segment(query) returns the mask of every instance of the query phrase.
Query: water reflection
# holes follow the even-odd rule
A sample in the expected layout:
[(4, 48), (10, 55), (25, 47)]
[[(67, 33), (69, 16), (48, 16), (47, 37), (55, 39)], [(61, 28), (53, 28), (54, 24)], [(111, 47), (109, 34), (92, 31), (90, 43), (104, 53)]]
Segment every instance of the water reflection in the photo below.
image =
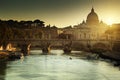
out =
[(0, 80), (5, 80), (6, 71), (7, 67), (7, 62), (5, 61), (0, 61)]
[[(93, 60), (92, 61), (88, 60), (80, 59), (81, 58), (65, 55), (61, 55), (62, 53), (63, 52), (59, 50), (55, 50), (51, 52), (57, 55), (38, 55), (42, 52), (38, 51), (31, 51), (32, 54), (39, 54), (37, 55), (32, 55), (25, 57), (23, 61), (19, 60), (8, 62), (7, 65), (7, 67), (5, 63), (4, 63), (1, 69), (0, 76), (1, 74), (3, 78), (0, 77), (0, 80), (115, 80), (113, 79), (118, 80), (120, 79), (120, 73), (119, 69), (114, 67), (109, 63), (101, 61)], [(69, 59), (69, 57), (72, 57), (72, 60)]]

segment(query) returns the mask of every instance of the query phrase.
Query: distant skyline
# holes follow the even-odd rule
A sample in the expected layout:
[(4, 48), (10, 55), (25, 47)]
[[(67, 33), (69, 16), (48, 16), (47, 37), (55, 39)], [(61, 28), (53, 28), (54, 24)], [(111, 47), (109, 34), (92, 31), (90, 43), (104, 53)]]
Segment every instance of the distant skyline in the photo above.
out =
[(45, 22), (46, 25), (56, 25), (58, 27), (65, 27), (71, 25), (75, 25), (80, 23), (84, 20), (86, 21), (87, 16), (90, 12), (93, 5), (94, 8), (96, 13), (98, 14), (100, 22), (102, 20), (104, 22), (108, 24), (116, 23), (120, 23), (120, 9), (119, 11), (120, 5), (120, 0), (0, 0), (0, 19), (3, 20), (7, 20), (11, 19), (20, 21), (21, 20), (32, 20), (39, 19)]

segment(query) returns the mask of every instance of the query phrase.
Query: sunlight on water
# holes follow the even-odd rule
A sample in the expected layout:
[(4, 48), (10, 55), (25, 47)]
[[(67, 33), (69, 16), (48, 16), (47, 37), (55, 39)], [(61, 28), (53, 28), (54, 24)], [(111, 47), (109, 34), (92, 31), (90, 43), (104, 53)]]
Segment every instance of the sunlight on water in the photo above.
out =
[(91, 61), (87, 60), (79, 59), (75, 57), (72, 57), (72, 60), (69, 59), (70, 56), (64, 55), (59, 55), (63, 52), (59, 50), (53, 50), (51, 53), (59, 54), (57, 55), (41, 55), (37, 53), (41, 53), (41, 51), (35, 51), (35, 50), (30, 52), (33, 54), (38, 54), (36, 55), (32, 55), (25, 57), (24, 61), (20, 60), (9, 62), (8, 62), (6, 71), (4, 77), (5, 75), (5, 79), (2, 80), (120, 80), (120, 73), (119, 69), (114, 67), (110, 64), (106, 62), (100, 61)]

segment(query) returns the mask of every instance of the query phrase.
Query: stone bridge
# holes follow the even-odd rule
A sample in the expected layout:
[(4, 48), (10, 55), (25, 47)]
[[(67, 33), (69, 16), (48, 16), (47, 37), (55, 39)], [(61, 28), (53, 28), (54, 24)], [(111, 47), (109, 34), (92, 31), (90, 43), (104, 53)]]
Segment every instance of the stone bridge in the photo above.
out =
[(64, 45), (72, 43), (71, 47), (74, 49), (80, 49), (78, 50), (88, 47), (99, 47), (106, 48), (110, 49), (112, 47), (113, 43), (113, 41), (107, 40), (61, 40), (55, 39), (57, 40), (10, 40), (10, 41), (13, 45), (17, 47), (18, 45), (27, 44), (31, 44), (31, 47), (38, 48), (40, 48), (48, 44), (50, 44), (51, 48), (59, 48), (60, 49), (64, 47)]

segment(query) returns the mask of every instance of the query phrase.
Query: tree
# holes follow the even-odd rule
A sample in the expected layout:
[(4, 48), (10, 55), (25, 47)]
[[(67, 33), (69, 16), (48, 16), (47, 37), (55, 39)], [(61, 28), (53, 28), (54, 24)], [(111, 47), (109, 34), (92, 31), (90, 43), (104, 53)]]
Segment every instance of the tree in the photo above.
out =
[(49, 25), (46, 26), (47, 29), (50, 29), (51, 27), (50, 23)]
[(35, 19), (37, 20), (34, 20), (34, 24), (35, 23), (37, 27), (44, 27), (46, 25), (44, 24), (45, 22), (38, 20), (40, 19)]
[(13, 39), (13, 33), (12, 28), (10, 28), (4, 25), (3, 27), (0, 27), (0, 45), (3, 45), (3, 48), (6, 49), (7, 44), (8, 44), (10, 39)]
[(31, 21), (26, 21), (25, 24), (27, 27), (31, 27), (31, 26), (33, 22)]
[(55, 25), (51, 27), (53, 29), (57, 29), (57, 27)]

